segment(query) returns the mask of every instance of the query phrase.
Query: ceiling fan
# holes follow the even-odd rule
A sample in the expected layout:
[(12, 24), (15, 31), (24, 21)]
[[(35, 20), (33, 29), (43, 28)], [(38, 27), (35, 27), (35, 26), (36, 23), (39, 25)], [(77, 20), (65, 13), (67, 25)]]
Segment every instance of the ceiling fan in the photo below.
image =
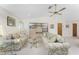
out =
[[(58, 14), (58, 15), (63, 15), (60, 12), (66, 9), (65, 7), (60, 9), (60, 10), (57, 10), (57, 4), (54, 4), (53, 6), (49, 6), (48, 9), (52, 9), (53, 8), (54, 9), (54, 11), (49, 11), (50, 14), (52, 14), (52, 15), (50, 15), (50, 18), (52, 16)], [(53, 7), (54, 7), (54, 8)]]

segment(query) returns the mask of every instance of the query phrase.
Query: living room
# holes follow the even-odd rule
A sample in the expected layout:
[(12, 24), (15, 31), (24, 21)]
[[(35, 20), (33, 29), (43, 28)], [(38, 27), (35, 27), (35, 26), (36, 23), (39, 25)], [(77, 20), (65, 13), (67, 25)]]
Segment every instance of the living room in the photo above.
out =
[[(1, 41), (0, 48), (1, 52), (0, 54), (4, 54), (3, 55), (7, 54), (26, 55), (30, 54), (33, 55), (37, 54), (38, 55), (42, 54), (43, 55), (58, 55), (62, 54), (61, 55), (65, 54), (67, 55), (71, 54), (69, 55), (79, 54), (78, 52), (79, 46), (79, 42), (78, 44), (79, 40), (78, 41), (79, 37), (79, 25), (78, 27), (79, 23), (78, 17), (79, 15), (78, 11), (79, 9), (79, 5), (77, 4), (78, 5), (68, 4), (0, 4), (0, 35)], [(53, 45), (55, 48), (52, 47), (50, 50), (49, 47), (53, 46), (52, 44), (47, 43), (47, 38), (46, 38), (47, 36), (46, 35), (53, 37), (51, 38), (53, 39), (49, 39), (51, 43), (58, 42), (60, 42)], [(66, 50), (61, 52), (60, 50), (61, 50), (64, 48), (60, 49), (62, 45), (61, 45), (62, 43), (62, 42), (66, 41), (67, 42), (66, 45)], [(45, 37), (41, 38), (45, 40), (42, 40), (39, 38), (43, 36), (46, 36), (46, 37)], [(53, 49), (57, 49), (57, 47), (59, 51), (58, 51), (55, 52), (55, 50)], [(17, 44), (11, 43), (14, 42), (19, 43)], [(49, 52), (52, 50), (54, 50), (54, 52)], [(8, 44), (7, 45), (5, 42), (6, 42), (10, 44)], [(57, 39), (59, 41), (54, 41)], [(10, 43), (13, 45), (10, 46), (9, 45), (11, 44)], [(61, 43), (61, 44), (58, 44), (60, 43)], [(64, 44), (63, 42), (64, 45), (66, 44)], [(8, 46), (8, 47), (5, 46)], [(43, 47), (40, 47), (41, 46)], [(4, 52), (5, 51), (7, 52)]]

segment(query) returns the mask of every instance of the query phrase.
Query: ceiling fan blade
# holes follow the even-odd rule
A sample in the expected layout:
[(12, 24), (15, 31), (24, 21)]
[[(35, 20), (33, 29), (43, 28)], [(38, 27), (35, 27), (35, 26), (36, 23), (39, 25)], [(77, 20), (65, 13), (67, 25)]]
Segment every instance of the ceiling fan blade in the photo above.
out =
[(50, 9), (54, 6), (49, 6), (48, 9)]
[(61, 15), (63, 14), (56, 12), (58, 13), (52, 13), (54, 14), (49, 16), (52, 17), (54, 15), (58, 15), (56, 14)]
[(63, 8), (58, 11), (59, 12), (60, 12), (66, 9), (67, 8)]
[(63, 14), (59, 13), (57, 14), (61, 15)]
[(58, 13), (53, 13), (53, 14), (49, 16), (51, 17), (57, 14)]

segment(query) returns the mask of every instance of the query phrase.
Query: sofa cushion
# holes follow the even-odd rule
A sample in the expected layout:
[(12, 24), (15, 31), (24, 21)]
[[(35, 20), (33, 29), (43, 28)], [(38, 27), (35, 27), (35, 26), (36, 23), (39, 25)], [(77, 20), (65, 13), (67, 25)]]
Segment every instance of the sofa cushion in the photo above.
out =
[(64, 38), (62, 36), (58, 35), (55, 37), (57, 37), (57, 41), (60, 43), (61, 43), (65, 42)]
[(45, 37), (47, 38), (49, 43), (51, 43), (52, 41), (52, 43), (56, 41), (56, 35), (51, 33), (45, 33), (44, 36)]
[(51, 44), (51, 42), (54, 43), (55, 42), (56, 43), (60, 42), (58, 43), (61, 43), (65, 42), (64, 38), (59, 35), (51, 33), (48, 33), (48, 32), (44, 34), (44, 37), (48, 38), (48, 40)]

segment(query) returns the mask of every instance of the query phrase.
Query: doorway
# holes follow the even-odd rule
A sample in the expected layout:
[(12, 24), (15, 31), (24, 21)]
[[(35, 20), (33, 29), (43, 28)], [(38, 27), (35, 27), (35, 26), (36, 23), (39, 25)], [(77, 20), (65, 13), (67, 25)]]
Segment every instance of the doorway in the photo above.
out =
[(77, 24), (75, 23), (73, 23), (73, 36), (76, 37), (77, 35)]
[(58, 23), (58, 34), (61, 35), (62, 35), (62, 23)]

